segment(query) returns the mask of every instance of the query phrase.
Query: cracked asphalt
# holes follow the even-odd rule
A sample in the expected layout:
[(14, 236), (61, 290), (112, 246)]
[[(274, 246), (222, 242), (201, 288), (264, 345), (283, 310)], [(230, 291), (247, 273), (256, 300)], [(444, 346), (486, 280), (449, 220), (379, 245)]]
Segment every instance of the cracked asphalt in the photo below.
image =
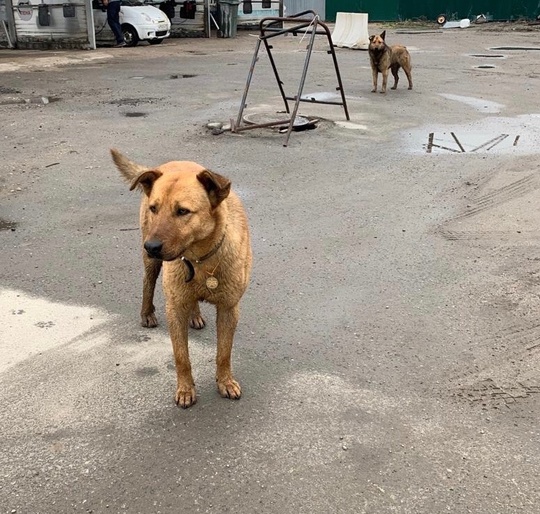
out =
[[(288, 147), (283, 147), (284, 135), (270, 128), (214, 135), (205, 125), (236, 118), (256, 39), (244, 31), (235, 39), (172, 39), (159, 46), (83, 51), (0, 51), (0, 434), (0, 512), (5, 514), (96, 513), (486, 513), (539, 512), (540, 398), (540, 241), (539, 164), (540, 135), (538, 31), (485, 26), (410, 34), (387, 26), (387, 42), (407, 45), (412, 55), (414, 88), (409, 92), (401, 79), (397, 91), (372, 95), (368, 52), (336, 49), (351, 118), (348, 123), (340, 106), (302, 103), (299, 113), (318, 119), (317, 129), (292, 133)], [(254, 254), (253, 279), (244, 300), (233, 355), (234, 369), (245, 393), (240, 401), (220, 399), (214, 384), (215, 333), (213, 309), (203, 306), (209, 326), (200, 332), (190, 331), (190, 349), (199, 398), (193, 409), (181, 410), (174, 405), (175, 374), (161, 291), (157, 296), (158, 329), (139, 327), (142, 278), (137, 193), (130, 193), (108, 155), (113, 146), (141, 164), (156, 165), (171, 160), (193, 160), (229, 177), (242, 198), (250, 220)], [(246, 113), (266, 116), (284, 109), (266, 54), (257, 62)], [(275, 58), (287, 91), (295, 95), (308, 40), (291, 36), (274, 40)], [(324, 38), (316, 42), (305, 91), (336, 95), (336, 80)], [(370, 25), (371, 35), (383, 28)]]

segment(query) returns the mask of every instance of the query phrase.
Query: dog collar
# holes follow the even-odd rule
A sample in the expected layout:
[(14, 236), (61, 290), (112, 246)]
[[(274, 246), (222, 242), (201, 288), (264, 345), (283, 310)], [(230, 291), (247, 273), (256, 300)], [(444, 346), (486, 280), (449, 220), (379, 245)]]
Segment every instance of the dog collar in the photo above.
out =
[[(193, 260), (194, 263), (198, 264), (206, 260), (215, 255), (222, 245), (225, 238), (225, 230), (222, 237), (215, 247), (210, 251), (206, 254), (199, 258)], [(188, 269), (188, 275), (185, 281), (186, 284), (192, 281), (195, 275), (195, 270), (193, 265), (191, 261), (184, 256), (180, 258), (182, 260)]]

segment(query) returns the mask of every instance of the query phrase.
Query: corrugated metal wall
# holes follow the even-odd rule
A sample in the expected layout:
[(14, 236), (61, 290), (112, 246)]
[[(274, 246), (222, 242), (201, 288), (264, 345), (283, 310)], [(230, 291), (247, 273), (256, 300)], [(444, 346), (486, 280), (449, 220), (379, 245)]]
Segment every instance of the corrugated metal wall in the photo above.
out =
[[(312, 10), (319, 14), (322, 20), (326, 20), (326, 4), (325, 0), (284, 0), (285, 16), (294, 14), (308, 10)], [(335, 19), (335, 13), (334, 15), (334, 21)]]
[(270, 1), (256, 0), (250, 1), (241, 1), (238, 10), (238, 27), (248, 27), (257, 25), (260, 19), (267, 17), (277, 17), (281, 16), (282, 0), (272, 0)]
[[(198, 0), (196, 3), (195, 17), (192, 19), (180, 17), (180, 13), (183, 3), (182, 1), (177, 0), (177, 6), (175, 6), (175, 15), (171, 20), (171, 37), (200, 37), (206, 34), (205, 10), (206, 4), (206, 0)], [(159, 7), (159, 3), (152, 3), (155, 7)]]
[(369, 21), (382, 20), (395, 20), (399, 19), (399, 0), (388, 0), (384, 1), (378, 0), (326, 0), (326, 21), (335, 21), (337, 12), (368, 13)]
[(71, 2), (59, 3), (52, 0), (44, 0), (40, 2), (36, 0), (21, 1), (13, 6), (13, 10), (17, 37), (17, 44), (19, 48), (48, 47), (73, 47), (80, 48), (88, 45), (88, 32), (86, 6), (83, 2)]
[(514, 20), (522, 18), (533, 19), (540, 14), (540, 0), (387, 0), (383, 2), (379, 0), (326, 0), (326, 16), (328, 21), (335, 21), (336, 12), (361, 12), (368, 13), (370, 21), (393, 21), (423, 18), (434, 20), (440, 13), (457, 19), (471, 18), (479, 14), (491, 14), (494, 20)]
[(6, 1), (4, 0), (0, 0), (0, 42), (6, 41), (7, 39), (6, 29), (8, 20), (6, 6)]

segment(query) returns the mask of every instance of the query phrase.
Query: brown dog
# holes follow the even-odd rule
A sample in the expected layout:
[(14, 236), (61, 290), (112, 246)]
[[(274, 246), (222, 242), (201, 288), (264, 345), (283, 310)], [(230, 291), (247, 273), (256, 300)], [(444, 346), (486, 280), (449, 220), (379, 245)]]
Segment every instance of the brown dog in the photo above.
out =
[(183, 161), (169, 162), (155, 168), (149, 168), (133, 163), (116, 150), (111, 149), (112, 158), (123, 176), (132, 184), (130, 190), (140, 188), (144, 193), (139, 214), (144, 246), (143, 259), (145, 268), (141, 316), (143, 326), (152, 327), (157, 325), (153, 300), (155, 284), (163, 263), (163, 282), (169, 331), (172, 342), (177, 374), (176, 403), (185, 409), (197, 402), (188, 351), (188, 327), (203, 328), (205, 324), (200, 312), (198, 302), (207, 301), (217, 306), (217, 333), (216, 382), (221, 396), (236, 399), (241, 397), (241, 388), (233, 377), (231, 366), (231, 355), (234, 335), (239, 316), (239, 302), (247, 287), (251, 270), (252, 254), (247, 219), (240, 200), (231, 188), (229, 180), (193, 162)]
[(408, 90), (413, 89), (411, 70), (411, 59), (406, 47), (398, 45), (388, 46), (385, 42), (385, 30), (378, 36), (370, 36), (368, 50), (371, 65), (373, 80), (373, 87), (372, 92), (377, 92), (377, 87), (378, 73), (381, 72), (383, 79), (381, 93), (386, 93), (388, 73), (390, 69), (394, 78), (394, 84), (391, 89), (395, 90), (399, 81), (398, 70), (402, 67), (407, 77), (409, 84)]

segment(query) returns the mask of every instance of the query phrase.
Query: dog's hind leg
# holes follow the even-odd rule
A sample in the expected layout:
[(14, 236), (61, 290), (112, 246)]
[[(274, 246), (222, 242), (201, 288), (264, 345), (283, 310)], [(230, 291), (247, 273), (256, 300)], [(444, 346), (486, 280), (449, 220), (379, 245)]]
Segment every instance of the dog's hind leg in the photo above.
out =
[(407, 77), (409, 85), (408, 89), (411, 90), (413, 89), (413, 86), (412, 77), (410, 65), (409, 67), (405, 67), (403, 68)]
[(157, 326), (157, 319), (155, 313), (155, 307), (153, 303), (156, 282), (162, 267), (162, 260), (154, 259), (148, 257), (145, 252), (143, 255), (144, 268), (143, 289), (143, 296), (141, 312), (141, 325), (144, 327), (153, 328)]
[(206, 324), (204, 319), (200, 311), (199, 304), (198, 301), (192, 311), (189, 323), (190, 327), (199, 330), (204, 328)]
[(237, 381), (233, 377), (231, 366), (231, 357), (234, 335), (239, 317), (239, 307), (238, 304), (232, 307), (217, 306), (217, 339), (216, 372), (216, 379), (218, 390), (221, 396), (232, 399), (239, 399), (241, 396), (241, 388)]
[(392, 65), (391, 67), (391, 71), (394, 78), (394, 85), (390, 88), (393, 90), (397, 89), (397, 86), (399, 81), (399, 77), (398, 72), (400, 67), (398, 66)]

